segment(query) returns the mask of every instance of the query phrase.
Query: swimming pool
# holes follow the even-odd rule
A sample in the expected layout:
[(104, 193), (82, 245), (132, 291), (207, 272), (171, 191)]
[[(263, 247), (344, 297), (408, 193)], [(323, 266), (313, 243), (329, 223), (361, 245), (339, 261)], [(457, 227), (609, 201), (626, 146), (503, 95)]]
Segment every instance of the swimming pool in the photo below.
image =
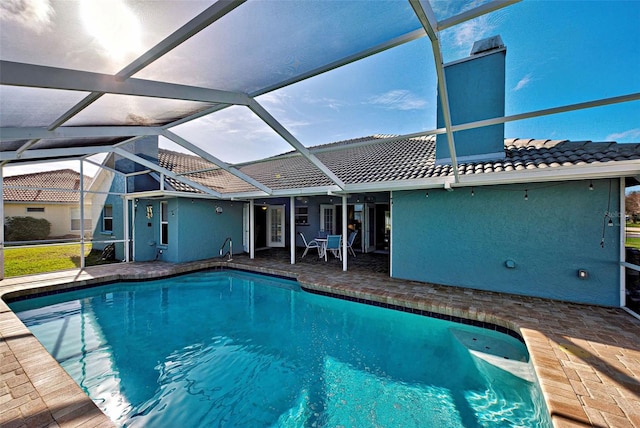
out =
[(120, 426), (250, 426), (260, 427), (337, 426), (450, 427), (551, 426), (523, 344), (514, 338), (498, 332), (303, 292), (295, 282), (234, 271), (202, 272), (142, 283), (120, 283), (10, 303), (16, 313), (57, 360), (108, 416)]

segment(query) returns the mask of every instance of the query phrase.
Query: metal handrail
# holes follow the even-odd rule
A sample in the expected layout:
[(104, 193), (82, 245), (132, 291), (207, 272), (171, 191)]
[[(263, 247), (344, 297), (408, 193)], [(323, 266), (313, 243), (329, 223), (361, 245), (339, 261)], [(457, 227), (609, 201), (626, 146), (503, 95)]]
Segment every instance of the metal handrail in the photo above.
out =
[[(219, 253), (221, 258), (228, 255), (228, 257), (227, 261), (232, 261), (232, 246), (233, 246), (231, 237), (227, 237), (220, 248)], [(229, 243), (229, 250), (225, 253), (223, 255), (223, 252), (224, 248), (228, 241)]]

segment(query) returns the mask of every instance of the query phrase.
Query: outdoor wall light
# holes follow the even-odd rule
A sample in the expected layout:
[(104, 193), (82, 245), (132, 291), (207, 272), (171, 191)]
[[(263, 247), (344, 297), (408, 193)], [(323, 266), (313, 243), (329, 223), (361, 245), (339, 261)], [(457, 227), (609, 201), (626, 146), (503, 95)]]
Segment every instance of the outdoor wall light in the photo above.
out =
[(223, 208), (219, 206), (218, 205), (215, 209), (216, 214), (222, 214), (223, 212)]
[(151, 204), (147, 205), (146, 206), (146, 215), (147, 219), (151, 219), (153, 216), (153, 205), (149, 205)]
[(514, 269), (516, 266), (515, 261), (510, 259), (509, 259), (505, 261), (505, 267), (510, 269)]
[(579, 269), (577, 274), (579, 279), (587, 279), (589, 275), (587, 270), (581, 269)]

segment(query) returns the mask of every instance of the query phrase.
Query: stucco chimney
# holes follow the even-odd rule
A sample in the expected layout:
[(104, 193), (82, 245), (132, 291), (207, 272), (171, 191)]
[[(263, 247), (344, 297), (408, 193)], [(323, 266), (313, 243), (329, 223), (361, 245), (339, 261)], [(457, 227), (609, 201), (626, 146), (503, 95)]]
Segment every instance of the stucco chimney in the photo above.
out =
[[(505, 112), (505, 67), (506, 49), (500, 36), (498, 35), (474, 43), (469, 57), (444, 65), (452, 124), (454, 125), (503, 116)], [(456, 155), (458, 163), (483, 160), (504, 158), (504, 123), (485, 127), (461, 131), (454, 133)], [(446, 134), (441, 134), (436, 137), (436, 163), (442, 164), (451, 162)], [(438, 98), (437, 127), (444, 127), (444, 122), (439, 95)]]

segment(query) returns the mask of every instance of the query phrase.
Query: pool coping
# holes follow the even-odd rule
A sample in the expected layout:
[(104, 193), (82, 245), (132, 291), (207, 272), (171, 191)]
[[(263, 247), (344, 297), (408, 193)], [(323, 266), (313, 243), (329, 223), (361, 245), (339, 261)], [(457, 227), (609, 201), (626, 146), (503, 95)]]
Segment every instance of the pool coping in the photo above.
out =
[(573, 427), (580, 426), (640, 428), (640, 322), (620, 308), (607, 308), (393, 279), (384, 275), (372, 273), (327, 272), (322, 268), (261, 262), (257, 259), (240, 258), (230, 263), (214, 259), (180, 264), (153, 262), (108, 265), (31, 277), (9, 278), (0, 282), (0, 426), (64, 426), (105, 427), (114, 425), (59, 365), (8, 307), (3, 298), (8, 295), (12, 297), (45, 291), (65, 291), (71, 288), (92, 286), (117, 281), (152, 279), (212, 268), (231, 268), (296, 279), (303, 289), (340, 296), (356, 301), (372, 302), (496, 325), (519, 334), (527, 347), (554, 427)]

